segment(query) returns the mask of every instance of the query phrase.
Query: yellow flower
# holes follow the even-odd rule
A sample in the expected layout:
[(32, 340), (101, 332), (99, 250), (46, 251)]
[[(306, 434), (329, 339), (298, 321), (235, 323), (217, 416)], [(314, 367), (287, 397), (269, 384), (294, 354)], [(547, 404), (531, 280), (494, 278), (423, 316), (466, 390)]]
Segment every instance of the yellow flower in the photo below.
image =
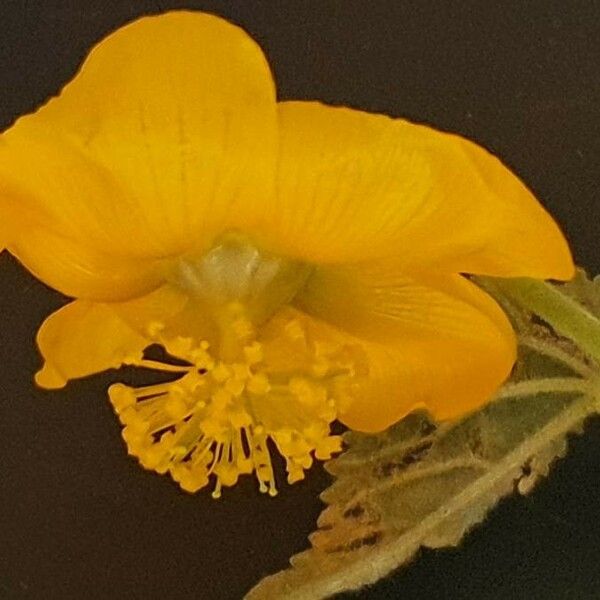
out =
[[(485, 403), (508, 375), (515, 359), (515, 336), (500, 307), (461, 274), (568, 279), (574, 272), (568, 246), (555, 223), (523, 184), (495, 158), (470, 141), (402, 120), (311, 102), (277, 102), (272, 76), (261, 50), (242, 30), (214, 16), (184, 11), (138, 20), (106, 38), (91, 53), (76, 78), (36, 113), (22, 118), (0, 137), (0, 241), (37, 277), (75, 300), (48, 318), (39, 331), (38, 344), (46, 363), (36, 378), (42, 388), (62, 387), (68, 380), (126, 364), (161, 370), (171, 379), (144, 388), (114, 385), (109, 392), (129, 449), (146, 468), (169, 473), (188, 491), (195, 491), (214, 479), (216, 497), (242, 474), (255, 472), (262, 490), (276, 493), (269, 448), (275, 447), (286, 459), (289, 482), (299, 480), (315, 458), (324, 459), (340, 449), (340, 438), (329, 434), (334, 419), (363, 432), (382, 430), (419, 406), (441, 419), (455, 418)], [(143, 351), (160, 343), (171, 357), (151, 361)]]

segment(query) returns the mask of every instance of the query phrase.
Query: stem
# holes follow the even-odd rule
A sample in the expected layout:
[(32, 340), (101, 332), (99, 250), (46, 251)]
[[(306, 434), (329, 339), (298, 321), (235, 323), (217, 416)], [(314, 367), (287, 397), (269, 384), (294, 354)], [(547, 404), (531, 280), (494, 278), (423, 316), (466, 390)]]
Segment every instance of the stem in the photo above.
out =
[(594, 384), (584, 379), (571, 377), (563, 378), (552, 378), (537, 379), (529, 380), (506, 384), (497, 395), (495, 399), (509, 398), (523, 396), (530, 396), (543, 393), (547, 394), (552, 393), (562, 394), (569, 393), (584, 393), (594, 389)]
[(561, 363), (569, 368), (575, 373), (584, 378), (590, 378), (594, 375), (596, 371), (583, 361), (567, 352), (557, 345), (554, 345), (548, 341), (531, 336), (523, 336), (519, 338), (519, 344), (547, 357), (551, 358)]
[(513, 279), (495, 279), (493, 285), (524, 307), (537, 315), (552, 326), (554, 330), (560, 334), (573, 340), (583, 351), (596, 360), (600, 362), (600, 320), (591, 314), (581, 305), (561, 292), (559, 288), (545, 282), (533, 279), (523, 278)]

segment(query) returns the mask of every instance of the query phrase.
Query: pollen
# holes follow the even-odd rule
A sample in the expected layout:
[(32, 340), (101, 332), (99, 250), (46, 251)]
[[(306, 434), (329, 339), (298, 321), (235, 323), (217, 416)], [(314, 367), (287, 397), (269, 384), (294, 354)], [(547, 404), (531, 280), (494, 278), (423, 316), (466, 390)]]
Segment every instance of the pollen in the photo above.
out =
[(228, 306), (220, 323), (220, 347), (212, 348), (206, 339), (196, 343), (190, 338), (160, 339), (161, 328), (156, 326), (152, 329), (169, 353), (179, 359), (183, 366), (142, 359), (133, 364), (174, 374), (175, 380), (139, 388), (116, 383), (109, 390), (111, 402), (124, 428), (122, 434), (131, 455), (137, 457), (142, 466), (162, 474), (168, 473), (185, 491), (194, 492), (211, 485), (213, 498), (220, 498), (223, 487), (233, 486), (242, 475), (254, 474), (260, 491), (273, 496), (278, 493), (272, 456), (276, 451), (284, 458), (289, 484), (302, 480), (315, 459), (326, 460), (342, 448), (341, 436), (330, 435), (330, 424), (336, 419), (340, 398), (339, 391), (355, 371), (351, 352), (341, 343), (325, 343), (314, 338), (299, 312), (289, 308), (282, 311), (265, 327), (258, 328), (244, 314), (243, 307), (234, 302)]

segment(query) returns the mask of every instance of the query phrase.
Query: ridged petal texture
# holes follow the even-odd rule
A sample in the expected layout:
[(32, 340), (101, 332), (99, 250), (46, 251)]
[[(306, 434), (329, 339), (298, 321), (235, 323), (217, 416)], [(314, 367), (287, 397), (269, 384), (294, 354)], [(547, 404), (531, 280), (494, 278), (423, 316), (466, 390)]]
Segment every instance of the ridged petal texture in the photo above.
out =
[(301, 305), (306, 311), (362, 340), (370, 375), (360, 381), (351, 403), (340, 411), (340, 420), (356, 430), (379, 431), (417, 408), (427, 408), (436, 418), (446, 419), (470, 412), (487, 400), (510, 372), (515, 359), (515, 336), (505, 315), (494, 301), (473, 284), (459, 275), (445, 275), (421, 273), (399, 275), (395, 268), (380, 264), (318, 269), (300, 299)]
[[(260, 49), (242, 30), (218, 18), (201, 13), (175, 12), (159, 17), (144, 18), (115, 32), (92, 51), (76, 78), (34, 115), (23, 117), (0, 138), (0, 194), (20, 215), (24, 234), (10, 246), (28, 267), (51, 285), (70, 295), (108, 298), (143, 292), (156, 285), (155, 261), (210, 246), (217, 232), (246, 224), (262, 212), (261, 204), (271, 196), (276, 152), (276, 108), (274, 87), (269, 68)], [(131, 258), (136, 261), (131, 278), (140, 280), (123, 293), (107, 274), (113, 265), (120, 270)], [(89, 258), (83, 266), (70, 251), (71, 243), (84, 248)], [(38, 227), (62, 239), (45, 240), (43, 235), (29, 235), (29, 229)]]
[[(110, 391), (129, 449), (148, 468), (170, 473), (187, 491), (196, 491), (215, 476), (215, 496), (241, 474), (255, 472), (262, 491), (276, 492), (268, 448), (270, 440), (286, 458), (289, 481), (299, 480), (314, 458), (326, 458), (340, 449), (338, 437), (329, 435), (329, 425), (336, 417), (354, 429), (377, 432), (416, 408), (425, 407), (438, 419), (455, 418), (484, 404), (507, 377), (515, 360), (515, 335), (499, 306), (468, 279), (467, 275), (569, 279), (575, 272), (568, 245), (555, 222), (521, 181), (486, 150), (460, 137), (402, 120), (313, 102), (276, 102), (274, 82), (261, 49), (241, 29), (211, 15), (182, 11), (138, 20), (106, 38), (91, 53), (74, 80), (35, 114), (23, 117), (0, 137), (0, 250), (5, 246), (42, 281), (76, 299), (44, 322), (37, 339), (46, 364), (36, 377), (42, 387), (59, 387), (71, 380), (126, 363), (161, 370), (178, 379), (146, 388), (115, 387)], [(158, 342), (179, 362), (147, 360), (143, 350)]]
[(422, 267), (448, 272), (473, 273), (507, 277), (570, 278), (574, 272), (568, 247), (557, 225), (522, 182), (487, 151), (463, 138), (402, 120), (309, 102), (284, 102), (279, 105), (280, 157), (277, 175), (277, 210), (272, 211), (278, 235), (287, 251), (311, 261), (335, 263), (380, 258), (396, 258), (399, 268)]

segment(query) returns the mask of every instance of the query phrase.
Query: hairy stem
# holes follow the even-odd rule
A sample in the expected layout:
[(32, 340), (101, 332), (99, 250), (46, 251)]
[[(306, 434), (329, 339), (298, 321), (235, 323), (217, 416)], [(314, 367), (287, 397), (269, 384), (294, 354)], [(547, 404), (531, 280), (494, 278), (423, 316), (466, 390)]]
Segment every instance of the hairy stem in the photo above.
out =
[(559, 288), (542, 281), (525, 278), (501, 279), (494, 280), (493, 285), (524, 307), (534, 313), (552, 326), (554, 330), (560, 334), (573, 340), (583, 351), (596, 360), (600, 362), (600, 320), (591, 314), (581, 305), (561, 292)]
[(584, 379), (572, 377), (563, 378), (553, 377), (548, 378), (535, 379), (506, 384), (500, 391), (496, 398), (498, 399), (532, 395), (554, 393), (558, 394), (573, 393), (582, 393), (589, 392), (595, 389), (595, 384)]
[(596, 372), (593, 368), (578, 358), (558, 346), (554, 345), (547, 340), (539, 339), (532, 336), (521, 336), (519, 339), (519, 344), (532, 350), (542, 355), (553, 359), (563, 364), (579, 375), (584, 378), (591, 378)]

